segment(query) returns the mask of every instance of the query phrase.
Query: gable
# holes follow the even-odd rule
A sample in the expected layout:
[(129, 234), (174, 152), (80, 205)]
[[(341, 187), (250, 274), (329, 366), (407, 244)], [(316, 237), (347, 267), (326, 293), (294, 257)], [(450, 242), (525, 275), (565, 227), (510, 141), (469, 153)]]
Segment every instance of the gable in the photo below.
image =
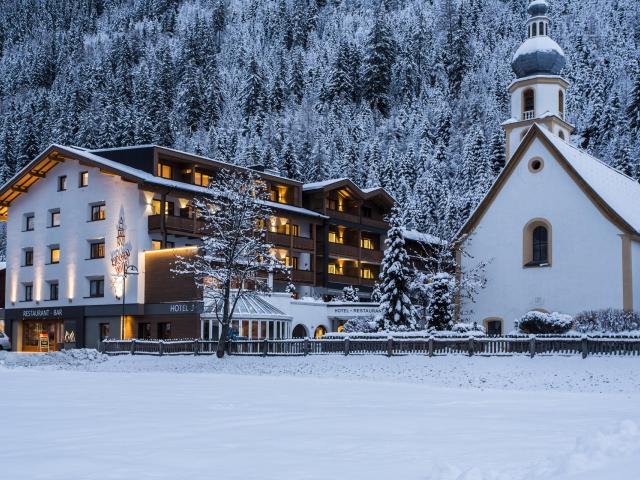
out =
[[(582, 191), (593, 204), (608, 220), (627, 233), (637, 235), (638, 231), (595, 190), (590, 182), (581, 176), (581, 172), (563, 155), (563, 151), (555, 143), (567, 144), (567, 149), (576, 149), (560, 139), (555, 137), (537, 125), (533, 125), (521, 143), (516, 151), (481, 202), (472, 213), (467, 221), (454, 237), (460, 239), (471, 233), (499, 195), (501, 191), (517, 169), (521, 166), (522, 162), (528, 162), (533, 155), (529, 152), (534, 142), (544, 147), (544, 156), (557, 162), (568, 176)], [(584, 163), (595, 162), (608, 170), (607, 175), (623, 175), (609, 167), (605, 166), (597, 160), (587, 155), (587, 159), (581, 159)], [(594, 167), (596, 177), (601, 167)], [(602, 175), (606, 172), (600, 171), (598, 174)], [(640, 200), (640, 186), (638, 190)], [(589, 169), (587, 164), (584, 169)]]

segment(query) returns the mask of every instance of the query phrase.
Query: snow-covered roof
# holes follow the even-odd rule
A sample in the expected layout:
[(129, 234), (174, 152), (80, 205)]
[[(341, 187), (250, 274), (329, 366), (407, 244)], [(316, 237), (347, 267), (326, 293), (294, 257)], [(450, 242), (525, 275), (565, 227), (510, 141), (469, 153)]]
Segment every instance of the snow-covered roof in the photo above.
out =
[(512, 60), (512, 68), (518, 78), (539, 74), (547, 74), (558, 75), (564, 67), (566, 62), (564, 52), (560, 46), (552, 39), (545, 35), (541, 35), (528, 38), (522, 44), (515, 53)]
[(349, 179), (345, 177), (339, 178), (330, 179), (323, 181), (314, 182), (308, 183), (303, 184), (303, 191), (310, 191), (324, 188), (335, 183), (341, 182)]
[[(270, 303), (264, 297), (257, 295), (249, 294), (239, 298), (232, 316), (233, 319), (256, 319), (279, 320), (291, 321), (292, 317), (286, 314)], [(204, 313), (203, 316), (215, 316), (215, 306), (210, 304), (208, 306), (205, 301)], [(218, 314), (222, 315), (222, 304), (218, 304)]]
[(403, 233), (405, 239), (407, 239), (419, 242), (426, 243), (434, 245), (442, 245), (447, 242), (445, 242), (441, 239), (433, 235), (425, 233), (410, 229), (404, 229)]
[(605, 203), (637, 232), (640, 232), (640, 184), (626, 175), (558, 137), (544, 128), (540, 128), (541, 133), (546, 137), (586, 183), (603, 199)]

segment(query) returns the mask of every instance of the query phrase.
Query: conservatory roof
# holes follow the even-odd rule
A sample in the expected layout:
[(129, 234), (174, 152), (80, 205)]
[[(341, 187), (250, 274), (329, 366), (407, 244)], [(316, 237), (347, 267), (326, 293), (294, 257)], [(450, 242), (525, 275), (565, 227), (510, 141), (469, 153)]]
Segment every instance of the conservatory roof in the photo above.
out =
[[(292, 317), (286, 314), (270, 303), (263, 296), (255, 294), (249, 294), (243, 296), (238, 299), (232, 318), (241, 320), (246, 319), (280, 320), (285, 321), (291, 321)], [(205, 302), (203, 317), (209, 317), (222, 314), (222, 303), (219, 304), (216, 313), (216, 306), (211, 302)]]

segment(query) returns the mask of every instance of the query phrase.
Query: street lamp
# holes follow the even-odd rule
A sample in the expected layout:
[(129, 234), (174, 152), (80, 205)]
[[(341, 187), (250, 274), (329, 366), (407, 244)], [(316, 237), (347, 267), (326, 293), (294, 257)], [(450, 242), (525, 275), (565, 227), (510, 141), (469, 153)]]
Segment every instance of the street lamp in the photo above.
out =
[(122, 292), (122, 312), (121, 319), (120, 338), (123, 339), (124, 335), (125, 309), (126, 285), (126, 278), (130, 275), (134, 276), (139, 274), (137, 267), (134, 265), (127, 265), (124, 270), (122, 276), (123, 285)]

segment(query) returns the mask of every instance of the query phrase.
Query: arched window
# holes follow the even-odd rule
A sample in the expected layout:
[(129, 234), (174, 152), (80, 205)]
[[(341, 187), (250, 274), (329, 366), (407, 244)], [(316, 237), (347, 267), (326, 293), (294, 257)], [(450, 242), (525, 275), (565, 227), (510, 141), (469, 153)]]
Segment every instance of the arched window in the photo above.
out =
[(528, 36), (530, 39), (531, 35), (531, 27), (529, 24), (528, 31)]
[(528, 120), (534, 118), (535, 114), (535, 94), (533, 89), (528, 89), (523, 92), (523, 120)]
[(320, 338), (327, 333), (327, 329), (324, 326), (320, 325), (315, 329), (314, 336), (316, 339)]
[(564, 93), (561, 89), (558, 94), (558, 110), (562, 119), (564, 119)]
[(308, 336), (307, 331), (304, 325), (300, 324), (296, 325), (292, 332), (292, 337), (295, 338), (304, 338)]
[(492, 317), (486, 319), (483, 321), (486, 335), (493, 336), (497, 336), (502, 335), (503, 331), (503, 323), (502, 319), (496, 317)]
[(560, 139), (565, 140), (565, 135), (563, 131), (561, 130), (559, 130), (558, 134), (559, 138), (562, 138)]
[(539, 31), (540, 35), (544, 35), (544, 26), (543, 22), (539, 22)]
[(537, 34), (537, 25), (538, 24), (534, 23), (532, 25), (532, 36), (536, 36)]
[(523, 233), (523, 263), (524, 267), (546, 267), (551, 266), (551, 255), (552, 251), (551, 232), (551, 226), (548, 221), (541, 219), (534, 219), (525, 226)]

